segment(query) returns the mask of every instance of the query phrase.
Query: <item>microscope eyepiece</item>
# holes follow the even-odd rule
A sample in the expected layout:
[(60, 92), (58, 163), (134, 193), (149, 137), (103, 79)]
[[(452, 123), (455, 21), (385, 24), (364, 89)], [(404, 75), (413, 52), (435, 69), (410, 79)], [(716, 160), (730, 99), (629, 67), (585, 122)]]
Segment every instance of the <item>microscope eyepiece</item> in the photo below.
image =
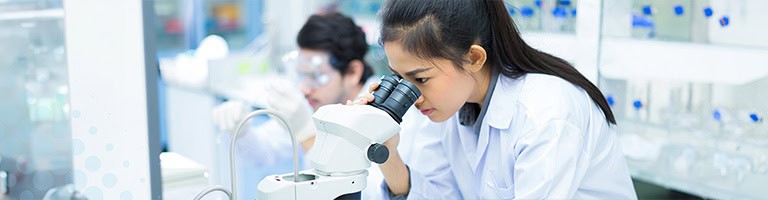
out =
[(374, 100), (373, 104), (383, 104), (387, 98), (397, 86), (400, 81), (400, 78), (396, 76), (392, 75), (388, 76), (386, 76), (382, 78), (378, 88), (373, 92)]
[(374, 101), (371, 105), (385, 111), (399, 124), (402, 120), (403, 116), (410, 106), (414, 104), (416, 100), (420, 97), (421, 93), (415, 85), (405, 79), (401, 79), (394, 75), (390, 75), (383, 78), (380, 85), (373, 93), (375, 97)]

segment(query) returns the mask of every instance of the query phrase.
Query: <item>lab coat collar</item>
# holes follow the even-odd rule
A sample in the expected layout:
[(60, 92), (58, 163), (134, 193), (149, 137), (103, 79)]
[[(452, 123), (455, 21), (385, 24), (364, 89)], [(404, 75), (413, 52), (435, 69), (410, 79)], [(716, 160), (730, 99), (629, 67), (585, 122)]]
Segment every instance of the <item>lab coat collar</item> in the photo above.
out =
[(493, 112), (489, 114), (486, 113), (488, 124), (494, 128), (501, 130), (509, 128), (513, 115), (513, 113), (517, 111), (517, 103), (516, 103), (526, 75), (523, 75), (517, 78), (511, 78), (500, 74), (496, 83), (495, 89), (488, 106), (488, 111)]
[(468, 144), (462, 144), (465, 148), (465, 154), (473, 171), (477, 172), (480, 163), (486, 152), (490, 137), (491, 127), (492, 127), (498, 130), (504, 130), (509, 128), (513, 116), (517, 109), (517, 100), (525, 75), (522, 76), (515, 79), (507, 77), (503, 75), (499, 75), (489, 103), (488, 108), (483, 119), (475, 123), (482, 123), (475, 149), (465, 147), (472, 147)]

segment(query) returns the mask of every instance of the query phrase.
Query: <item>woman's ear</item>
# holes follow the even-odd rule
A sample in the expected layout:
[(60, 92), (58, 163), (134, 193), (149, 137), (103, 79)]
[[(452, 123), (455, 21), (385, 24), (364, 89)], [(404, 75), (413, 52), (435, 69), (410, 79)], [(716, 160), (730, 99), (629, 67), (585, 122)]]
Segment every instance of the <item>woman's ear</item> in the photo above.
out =
[(469, 71), (470, 72), (476, 72), (480, 70), (484, 65), (487, 59), (487, 54), (484, 48), (478, 45), (472, 45), (470, 48), (467, 56), (468, 56), (470, 62), (469, 65), (465, 65), (465, 70)]
[(360, 82), (364, 69), (364, 64), (359, 60), (353, 60), (351, 61), (350, 61), (348, 65), (349, 65), (343, 77), (344, 77), (344, 83), (351, 86), (356, 85)]

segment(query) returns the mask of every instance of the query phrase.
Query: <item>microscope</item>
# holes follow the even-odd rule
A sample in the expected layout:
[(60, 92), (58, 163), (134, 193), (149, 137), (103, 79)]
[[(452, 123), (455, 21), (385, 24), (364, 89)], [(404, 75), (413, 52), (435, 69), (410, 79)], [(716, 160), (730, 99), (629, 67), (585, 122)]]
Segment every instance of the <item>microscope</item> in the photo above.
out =
[(337, 104), (322, 106), (313, 115), (314, 124), (318, 132), (310, 156), (311, 169), (292, 173), (268, 176), (258, 184), (258, 199), (360, 199), (362, 190), (366, 188), (368, 169), (372, 162), (380, 164), (385, 162), (389, 156), (389, 150), (382, 143), (399, 132), (403, 115), (421, 94), (415, 85), (395, 75), (383, 77), (378, 88), (373, 92), (374, 102), (367, 105), (345, 105)]

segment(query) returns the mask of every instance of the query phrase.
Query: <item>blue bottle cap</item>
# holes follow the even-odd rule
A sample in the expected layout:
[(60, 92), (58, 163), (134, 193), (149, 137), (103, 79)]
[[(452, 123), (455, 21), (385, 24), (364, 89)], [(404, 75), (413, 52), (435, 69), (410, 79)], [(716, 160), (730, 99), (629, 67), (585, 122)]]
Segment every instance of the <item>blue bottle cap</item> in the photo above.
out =
[(565, 18), (567, 17), (567, 13), (565, 9), (563, 7), (559, 6), (555, 8), (552, 13), (555, 18)]
[(651, 16), (653, 13), (653, 9), (651, 5), (646, 5), (642, 7), (642, 10), (643, 14)]
[(577, 10), (578, 9), (574, 8), (571, 10), (571, 14), (574, 18), (577, 14)]
[(535, 5), (540, 8), (542, 5), (542, 1), (540, 0), (535, 0)]
[(717, 121), (721, 121), (721, 117), (722, 117), (721, 113), (719, 109), (715, 109), (717, 110), (714, 110), (713, 115), (713, 119), (715, 119)]
[(571, 0), (560, 0), (558, 1), (559, 5), (568, 6), (570, 6), (572, 2)]
[(614, 97), (611, 95), (606, 95), (606, 100), (609, 105), (610, 106), (612, 107), (615, 103)]
[(750, 112), (749, 117), (753, 122), (758, 122), (760, 121), (760, 117), (755, 113), (751, 113)]
[(514, 16), (517, 12), (515, 8), (508, 8), (508, 10), (507, 10), (509, 14), (510, 15)]
[(521, 8), (521, 15), (525, 17), (529, 17), (533, 15), (534, 13), (534, 9), (530, 7), (526, 6)]
[(682, 5), (675, 5), (674, 7), (674, 11), (677, 16), (682, 16), (684, 13), (684, 9)]
[(724, 16), (720, 18), (719, 22), (722, 27), (725, 27), (729, 25), (729, 18), (728, 16)]
[(632, 19), (632, 26), (635, 27), (640, 27), (653, 29), (655, 26), (655, 24), (651, 18), (651, 17), (639, 15), (637, 14), (633, 14)]
[(643, 105), (641, 101), (639, 100), (635, 100), (633, 103), (633, 107), (637, 110), (640, 110), (638, 109), (642, 108)]
[(711, 17), (713, 15), (713, 11), (711, 7), (705, 7), (704, 9), (704, 13), (707, 18)]

